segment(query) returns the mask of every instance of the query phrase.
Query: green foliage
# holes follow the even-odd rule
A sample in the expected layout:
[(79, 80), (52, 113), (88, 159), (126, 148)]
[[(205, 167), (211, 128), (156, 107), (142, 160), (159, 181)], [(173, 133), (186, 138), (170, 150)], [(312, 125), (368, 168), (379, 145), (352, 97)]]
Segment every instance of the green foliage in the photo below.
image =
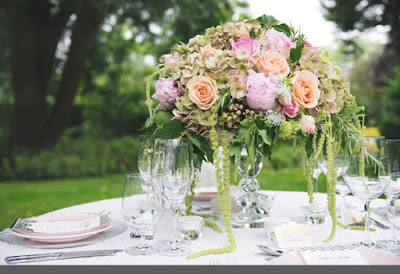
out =
[(380, 127), (383, 135), (387, 138), (400, 138), (400, 66), (395, 68), (395, 76), (389, 80), (387, 85), (382, 96), (381, 122)]
[[(369, 29), (379, 25), (380, 26), (390, 26), (389, 37), (390, 39), (389, 46), (396, 50), (400, 47), (400, 35), (399, 28), (400, 24), (398, 17), (400, 10), (400, 1), (374, 0), (365, 1), (353, 0), (321, 0), (322, 4), (326, 12), (325, 18), (336, 23), (339, 28), (344, 31), (347, 32), (357, 29), (361, 31)], [(392, 18), (397, 18), (396, 21)]]
[(85, 137), (75, 140), (66, 135), (61, 140), (53, 150), (47, 150), (37, 153), (30, 153), (26, 151), (14, 154), (12, 161), (5, 157), (1, 158), (3, 163), (0, 167), (0, 181), (9, 180), (30, 180), (52, 178), (79, 177), (86, 176), (100, 176), (113, 173), (133, 171), (136, 167), (138, 137), (125, 136), (120, 138), (109, 140), (91, 137)]

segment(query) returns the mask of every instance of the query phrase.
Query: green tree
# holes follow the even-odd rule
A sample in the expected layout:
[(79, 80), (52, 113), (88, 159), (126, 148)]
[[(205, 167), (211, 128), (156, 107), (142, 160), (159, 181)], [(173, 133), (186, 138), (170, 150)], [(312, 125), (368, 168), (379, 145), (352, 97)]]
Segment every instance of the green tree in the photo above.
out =
[[(87, 75), (87, 69), (93, 69), (95, 75), (106, 66), (123, 59), (129, 51), (125, 46), (114, 49), (112, 58), (101, 60), (95, 50), (99, 50), (106, 41), (99, 31), (101, 27), (108, 26), (108, 31), (112, 31), (115, 26), (126, 23), (132, 27), (131, 34), (134, 38), (129, 42), (137, 43), (140, 36), (142, 40), (154, 42), (157, 47), (151, 49), (153, 53), (160, 54), (173, 42), (187, 39), (204, 28), (232, 18), (234, 7), (239, 3), (229, 0), (199, 0), (195, 1), (183, 0), (168, 1), (150, 0), (96, 0), (61, 0), (57, 1), (47, 0), (2, 0), (0, 4), (0, 19), (7, 34), (6, 38), (7, 52), (12, 80), (13, 100), (13, 114), (10, 141), (10, 148), (48, 148), (55, 145), (67, 126), (70, 120), (75, 98), (81, 84), (82, 76), (85, 75), (85, 83), (88, 88), (95, 77)], [(88, 54), (93, 57), (90, 64), (86, 63)], [(116, 76), (108, 75), (111, 79)]]
[(383, 135), (387, 138), (400, 138), (400, 65), (394, 69), (395, 73), (393, 78), (389, 80), (387, 85), (382, 96), (381, 126), (381, 130)]
[[(393, 76), (393, 66), (400, 64), (400, 57), (397, 51), (400, 47), (400, 1), (394, 0), (365, 0), (361, 1), (357, 0), (321, 0), (322, 5), (326, 11), (325, 18), (334, 22), (343, 32), (350, 32), (354, 30), (364, 31), (379, 26), (389, 27), (388, 36), (389, 40), (382, 55), (373, 63), (371, 69), (375, 71), (372, 79), (375, 85), (381, 86), (385, 85), (387, 79)], [(357, 49), (356, 45), (352, 39), (343, 41), (353, 50)]]

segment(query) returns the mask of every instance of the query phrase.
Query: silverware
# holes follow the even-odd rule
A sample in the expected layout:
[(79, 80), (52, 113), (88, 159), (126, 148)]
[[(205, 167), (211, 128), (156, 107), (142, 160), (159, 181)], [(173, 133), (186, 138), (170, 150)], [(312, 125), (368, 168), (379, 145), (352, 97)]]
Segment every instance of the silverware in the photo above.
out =
[(4, 259), (9, 264), (27, 263), (32, 262), (36, 262), (54, 260), (60, 260), (78, 258), (90, 257), (103, 256), (110, 256), (123, 251), (122, 249), (112, 249), (108, 250), (93, 250), (85, 251), (63, 252), (49, 253), (37, 254), (33, 254), (13, 256), (9, 256)]
[[(369, 218), (371, 222), (371, 225), (374, 225), (381, 229), (387, 230), (391, 228), (390, 227), (385, 225), (382, 223), (374, 219), (370, 218)], [(353, 223), (347, 226), (365, 226), (365, 220), (363, 219), (362, 221), (355, 223)]]
[(255, 245), (261, 250), (271, 256), (278, 257), (282, 255), (284, 251), (282, 250), (277, 249), (262, 245), (257, 245), (259, 244)]
[(281, 256), (284, 252), (295, 250), (304, 251), (309, 251), (313, 252), (318, 251), (331, 251), (349, 249), (353, 249), (356, 247), (361, 245), (361, 243), (356, 242), (358, 243), (354, 243), (346, 245), (341, 245), (321, 246), (316, 246), (304, 247), (287, 249), (283, 250), (283, 249), (274, 248), (262, 245), (257, 245), (257, 247), (266, 253), (270, 256), (274, 256), (277, 257)]

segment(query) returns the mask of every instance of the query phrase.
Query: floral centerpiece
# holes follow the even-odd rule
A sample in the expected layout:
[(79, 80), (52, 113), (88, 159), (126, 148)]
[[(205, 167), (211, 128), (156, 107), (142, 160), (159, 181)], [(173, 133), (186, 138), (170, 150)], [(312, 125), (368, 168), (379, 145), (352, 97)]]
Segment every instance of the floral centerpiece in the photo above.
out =
[[(170, 54), (163, 55), (159, 70), (150, 77), (146, 87), (147, 101), (150, 115), (143, 128), (150, 138), (181, 138), (186, 136), (190, 142), (195, 156), (196, 167), (200, 168), (203, 160), (215, 163), (218, 183), (218, 190), (225, 226), (229, 241), (229, 247), (208, 250), (190, 255), (191, 258), (206, 254), (229, 252), (234, 250), (236, 246), (230, 223), (230, 196), (229, 189), (230, 157), (240, 155), (244, 143), (251, 162), (258, 151), (269, 158), (276, 143), (282, 140), (292, 139), (295, 147), (299, 146), (304, 155), (304, 164), (310, 202), (313, 202), (313, 191), (312, 174), (314, 164), (319, 154), (323, 153), (327, 160), (327, 185), (328, 207), (332, 222), (332, 231), (325, 241), (331, 240), (334, 236), (337, 225), (344, 227), (336, 218), (335, 190), (336, 186), (336, 170), (334, 166), (334, 157), (340, 147), (350, 150), (353, 146), (361, 141), (363, 133), (363, 108), (356, 105), (355, 98), (350, 94), (349, 83), (324, 49), (313, 47), (302, 34), (271, 16), (264, 15), (256, 19), (207, 28), (205, 34), (192, 37), (186, 45), (182, 43), (174, 46)], [(150, 84), (157, 74), (159, 78), (155, 83), (155, 93), (151, 97)], [(191, 208), (189, 195), (187, 214)], [(154, 99), (158, 103), (153, 110)]]

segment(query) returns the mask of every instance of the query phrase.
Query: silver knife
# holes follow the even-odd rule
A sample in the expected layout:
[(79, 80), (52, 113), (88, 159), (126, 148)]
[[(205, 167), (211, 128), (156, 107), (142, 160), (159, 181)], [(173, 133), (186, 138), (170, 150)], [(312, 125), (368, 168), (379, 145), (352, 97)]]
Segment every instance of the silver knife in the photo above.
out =
[(93, 250), (85, 251), (63, 252), (49, 253), (37, 254), (33, 254), (14, 256), (9, 256), (4, 259), (9, 264), (27, 263), (32, 262), (36, 262), (54, 260), (60, 260), (78, 258), (90, 257), (103, 256), (110, 256), (123, 251), (122, 249), (112, 249), (108, 250)]

